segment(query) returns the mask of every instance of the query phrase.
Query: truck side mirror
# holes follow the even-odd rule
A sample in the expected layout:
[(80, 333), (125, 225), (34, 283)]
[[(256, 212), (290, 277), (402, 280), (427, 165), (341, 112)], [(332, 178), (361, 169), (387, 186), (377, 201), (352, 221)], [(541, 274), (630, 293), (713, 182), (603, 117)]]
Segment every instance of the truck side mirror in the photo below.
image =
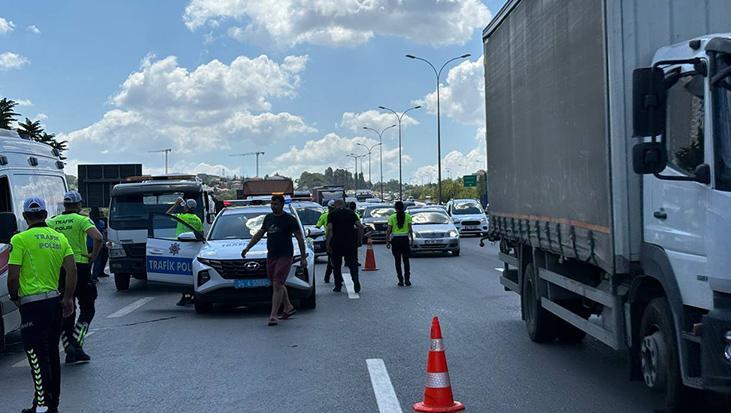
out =
[(633, 71), (633, 131), (635, 137), (657, 136), (665, 134), (666, 118), (667, 90), (664, 81), (664, 72), (662, 69), (654, 68), (640, 68)]
[(14, 234), (18, 232), (17, 219), (12, 212), (2, 212), (0, 215), (0, 243), (8, 243)]
[(711, 170), (708, 164), (703, 163), (697, 166), (694, 171), (694, 175), (695, 181), (703, 184), (708, 185), (711, 183)]
[(667, 151), (664, 143), (660, 142), (645, 142), (637, 144), (633, 147), (633, 168), (635, 173), (640, 174), (657, 174), (663, 171), (667, 164)]

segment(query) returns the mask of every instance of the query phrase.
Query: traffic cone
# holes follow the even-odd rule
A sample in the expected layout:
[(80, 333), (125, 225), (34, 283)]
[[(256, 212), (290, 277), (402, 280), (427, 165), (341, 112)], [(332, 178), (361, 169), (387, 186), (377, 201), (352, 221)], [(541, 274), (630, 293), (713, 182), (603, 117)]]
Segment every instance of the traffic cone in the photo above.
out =
[(463, 411), (465, 408), (463, 404), (457, 401), (454, 401), (450, 381), (440, 326), (438, 317), (434, 317), (432, 321), (431, 332), (431, 343), (428, 355), (427, 370), (427, 377), (423, 401), (413, 404), (414, 412), (443, 413)]
[(364, 265), (363, 271), (375, 271), (377, 270), (374, 252), (373, 250), (372, 239), (368, 236), (367, 246), (365, 266)]

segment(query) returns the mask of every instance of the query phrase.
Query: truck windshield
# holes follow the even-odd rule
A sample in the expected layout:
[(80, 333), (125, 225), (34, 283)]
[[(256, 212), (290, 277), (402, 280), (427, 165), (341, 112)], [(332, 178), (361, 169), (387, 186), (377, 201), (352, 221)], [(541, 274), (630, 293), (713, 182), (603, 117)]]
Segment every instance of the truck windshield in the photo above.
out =
[(116, 196), (112, 198), (110, 209), (109, 227), (118, 230), (142, 230), (148, 228), (148, 219), (150, 213), (165, 213), (175, 202), (180, 197), (187, 199), (196, 199), (198, 206), (197, 215), (202, 218), (203, 203), (200, 193), (196, 194), (185, 194), (181, 192), (175, 192), (171, 193), (144, 193)]
[[(716, 149), (716, 171), (717, 189), (731, 192), (731, 75), (719, 80), (715, 83), (714, 92), (714, 103), (713, 105)], [(717, 73), (721, 73), (731, 67), (731, 55), (720, 55), (717, 61)]]

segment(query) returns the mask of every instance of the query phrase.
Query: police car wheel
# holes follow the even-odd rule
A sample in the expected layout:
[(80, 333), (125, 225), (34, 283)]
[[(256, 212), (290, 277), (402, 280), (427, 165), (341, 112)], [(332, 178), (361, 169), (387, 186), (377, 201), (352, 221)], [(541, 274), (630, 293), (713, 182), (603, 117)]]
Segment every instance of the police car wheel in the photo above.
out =
[(194, 306), (196, 313), (201, 314), (205, 314), (210, 313), (213, 309), (213, 303), (202, 301), (197, 296), (194, 302)]
[(115, 273), (114, 276), (115, 285), (117, 290), (120, 291), (125, 291), (129, 289), (130, 282), (130, 278), (131, 278), (129, 274), (121, 274)]

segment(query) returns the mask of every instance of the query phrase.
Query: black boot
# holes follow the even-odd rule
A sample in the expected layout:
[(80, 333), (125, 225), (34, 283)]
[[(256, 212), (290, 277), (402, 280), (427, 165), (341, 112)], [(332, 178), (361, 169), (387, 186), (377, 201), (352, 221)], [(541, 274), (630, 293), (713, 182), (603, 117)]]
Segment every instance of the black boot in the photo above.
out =
[(397, 285), (400, 287), (403, 287), (404, 285), (404, 281), (402, 276), (398, 275), (398, 281)]

